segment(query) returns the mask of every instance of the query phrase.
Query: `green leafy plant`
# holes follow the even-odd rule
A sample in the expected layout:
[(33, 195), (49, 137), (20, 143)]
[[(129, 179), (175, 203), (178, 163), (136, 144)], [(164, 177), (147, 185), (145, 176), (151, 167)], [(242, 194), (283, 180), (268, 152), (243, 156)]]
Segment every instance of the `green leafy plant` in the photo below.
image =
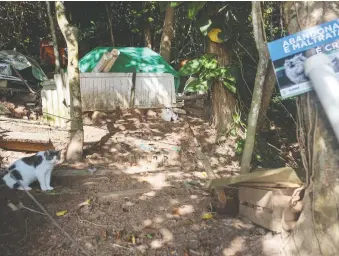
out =
[(206, 92), (213, 83), (218, 80), (222, 82), (228, 90), (234, 93), (236, 92), (236, 70), (234, 66), (230, 66), (220, 67), (216, 58), (216, 54), (205, 54), (197, 58), (192, 60), (186, 63), (179, 71), (179, 76), (186, 76), (197, 75), (198, 77), (189, 79), (186, 83), (184, 91), (187, 92), (194, 92), (201, 91)]

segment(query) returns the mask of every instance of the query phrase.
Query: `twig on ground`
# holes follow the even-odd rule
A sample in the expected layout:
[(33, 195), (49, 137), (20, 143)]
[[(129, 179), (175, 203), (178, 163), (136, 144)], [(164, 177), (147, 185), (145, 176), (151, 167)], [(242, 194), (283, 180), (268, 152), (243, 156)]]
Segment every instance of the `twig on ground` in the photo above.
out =
[(33, 212), (46, 216), (47, 215), (43, 213), (32, 209), (27, 207), (23, 205), (22, 205), (19, 207), (30, 211)]
[(110, 244), (114, 247), (122, 248), (127, 250), (131, 250), (131, 248), (123, 246), (113, 243)]
[(84, 255), (90, 256), (90, 254), (74, 240), (67, 231), (62, 228), (58, 223), (47, 211), (37, 200), (23, 185), (20, 180), (19, 180), (12, 174), (11, 173), (11, 177), (16, 180), (19, 184), (24, 190), (25, 192), (31, 199), (43, 212), (43, 213), (47, 215), (47, 216), (56, 227), (73, 243), (75, 247), (81, 251)]

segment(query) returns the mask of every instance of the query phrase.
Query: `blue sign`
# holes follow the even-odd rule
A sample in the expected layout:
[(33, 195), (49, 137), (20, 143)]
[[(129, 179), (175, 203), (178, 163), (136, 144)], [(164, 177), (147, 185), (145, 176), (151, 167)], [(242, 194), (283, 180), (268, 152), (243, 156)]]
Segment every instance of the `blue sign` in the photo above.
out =
[(304, 62), (307, 58), (305, 54), (306, 50), (314, 49), (315, 54), (323, 52), (327, 54), (331, 57), (334, 69), (339, 77), (339, 19), (337, 19), (332, 21), (316, 26), (268, 43), (268, 48), (274, 67), (276, 76), (282, 97), (285, 98), (295, 96), (312, 90), (312, 86), (308, 78), (304, 72)]

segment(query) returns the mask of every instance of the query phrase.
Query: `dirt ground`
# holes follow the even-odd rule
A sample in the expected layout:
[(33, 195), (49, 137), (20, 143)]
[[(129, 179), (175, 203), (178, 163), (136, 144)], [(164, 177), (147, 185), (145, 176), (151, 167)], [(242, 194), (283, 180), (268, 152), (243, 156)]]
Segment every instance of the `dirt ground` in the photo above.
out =
[[(200, 143), (214, 170), (221, 176), (236, 175), (239, 169), (238, 160), (234, 152), (234, 142), (230, 139), (216, 143), (216, 134), (204, 120), (184, 115), (176, 122), (164, 122), (155, 111), (134, 111), (125, 113), (121, 112), (96, 116), (95, 126), (85, 126), (85, 139), (86, 145), (84, 163), (73, 166), (62, 164), (56, 168), (51, 182), (56, 191), (47, 194), (40, 192), (38, 184), (33, 185), (32, 193), (64, 229), (86, 250), (92, 255), (176, 255), (180, 256), (211, 255), (278, 255), (280, 237), (237, 216), (231, 216), (214, 212), (215, 197), (201, 187), (207, 178), (202, 165), (196, 158), (192, 144), (192, 140), (187, 131), (188, 122), (198, 137)], [(7, 205), (9, 201), (16, 205), (20, 201), (24, 206), (37, 211), (41, 210), (21, 191), (10, 191), (2, 186), (0, 190), (0, 255), (27, 255), (66, 256), (81, 255), (50, 221), (47, 217), (24, 208), (14, 211)], [(67, 136), (66, 132), (50, 130), (51, 139), (57, 149), (64, 149)], [(36, 127), (19, 126), (9, 122), (1, 122), (1, 128), (5, 129), (41, 132), (47, 131)], [(4, 166), (26, 153), (1, 150)], [(56, 212), (67, 210), (67, 214), (57, 217)], [(209, 219), (202, 218), (212, 212), (213, 217)], [(83, 202), (90, 199), (89, 204), (78, 206)]]

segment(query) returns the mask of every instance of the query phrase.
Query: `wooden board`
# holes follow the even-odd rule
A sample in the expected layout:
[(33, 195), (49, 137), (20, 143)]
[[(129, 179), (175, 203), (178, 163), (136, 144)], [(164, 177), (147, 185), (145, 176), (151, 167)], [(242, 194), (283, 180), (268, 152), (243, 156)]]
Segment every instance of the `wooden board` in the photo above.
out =
[(49, 139), (47, 134), (35, 133), (12, 132), (6, 132), (0, 134), (0, 148), (6, 149), (9, 150), (16, 150), (34, 152), (42, 151), (55, 148)]

